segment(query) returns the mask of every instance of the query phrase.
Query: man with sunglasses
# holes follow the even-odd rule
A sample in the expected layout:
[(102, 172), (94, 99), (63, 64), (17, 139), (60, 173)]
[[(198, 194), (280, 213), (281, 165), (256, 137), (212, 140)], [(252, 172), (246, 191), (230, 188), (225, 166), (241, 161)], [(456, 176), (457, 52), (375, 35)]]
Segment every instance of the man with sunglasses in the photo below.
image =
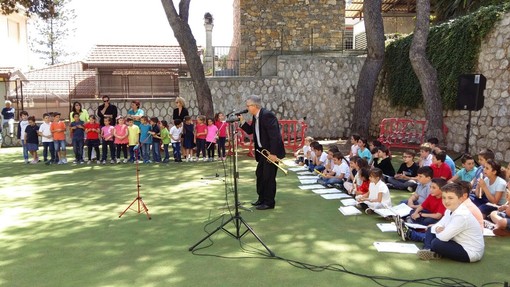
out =
[(108, 116), (111, 120), (111, 124), (114, 125), (116, 124), (116, 120), (118, 113), (117, 107), (114, 105), (110, 104), (110, 100), (109, 96), (104, 95), (106, 96), (102, 96), (103, 104), (98, 106), (98, 115), (100, 119), (100, 125), (102, 128), (105, 124), (104, 123), (104, 118)]

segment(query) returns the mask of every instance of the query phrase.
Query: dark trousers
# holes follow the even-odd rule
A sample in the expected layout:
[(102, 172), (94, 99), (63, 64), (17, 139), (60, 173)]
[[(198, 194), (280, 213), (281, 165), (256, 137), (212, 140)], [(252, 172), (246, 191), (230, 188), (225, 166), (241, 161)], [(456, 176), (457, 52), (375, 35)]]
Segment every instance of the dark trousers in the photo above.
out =
[(276, 184), (276, 176), (278, 167), (264, 158), (259, 161), (257, 165), (256, 172), (257, 181), (256, 183), (258, 198), (259, 201), (269, 206), (275, 206)]
[(218, 140), (217, 145), (218, 143), (218, 156), (224, 158), (226, 155), (226, 137), (219, 137)]
[(215, 154), (215, 145), (216, 147), (215, 143), (211, 142), (206, 142), (207, 150), (208, 159), (209, 158), (214, 158)]
[(169, 144), (163, 144), (164, 155), (164, 159), (163, 160), (167, 162), (169, 159)]
[(88, 139), (87, 142), (87, 146), (88, 158), (89, 162), (91, 160), (92, 150), (93, 149), (94, 149), (96, 153), (96, 157), (99, 161), (100, 157), (100, 153), (99, 146), (100, 144), (99, 139)]
[(55, 150), (53, 142), (42, 142), (43, 146), (43, 156), (45, 163), (47, 160), (48, 154), (48, 150), (49, 148), (50, 156), (50, 161), (53, 162), (54, 162), (55, 158)]
[(456, 261), (465, 262), (470, 262), (470, 258), (465, 250), (461, 245), (451, 239), (447, 242), (442, 241), (436, 238), (436, 235), (432, 233), (430, 228), (428, 228), (425, 235), (424, 243), (424, 249), (429, 249), (443, 256), (444, 257), (449, 258)]
[(124, 159), (127, 159), (127, 144), (116, 144), (115, 146), (116, 154), (116, 158), (119, 159), (120, 159), (120, 154), (122, 149)]
[(75, 156), (75, 160), (78, 161), (83, 161), (83, 157), (84, 141), (83, 139), (72, 139), (73, 151)]
[(102, 160), (105, 161), (106, 161), (107, 156), (108, 152), (108, 148), (110, 151), (110, 158), (111, 160), (115, 160), (115, 146), (114, 141), (109, 141), (103, 140), (102, 149)]
[(205, 159), (206, 155), (206, 140), (204, 139), (198, 139), (197, 137), (196, 142), (196, 148), (197, 158), (201, 157), (200, 156), (200, 153), (202, 153), (202, 154)]

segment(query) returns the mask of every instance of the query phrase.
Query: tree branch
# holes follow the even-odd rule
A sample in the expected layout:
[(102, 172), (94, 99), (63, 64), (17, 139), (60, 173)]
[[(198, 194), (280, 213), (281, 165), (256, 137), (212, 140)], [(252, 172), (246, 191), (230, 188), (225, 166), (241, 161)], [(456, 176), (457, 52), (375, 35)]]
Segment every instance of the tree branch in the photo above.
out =
[(182, 21), (186, 23), (188, 23), (189, 13), (189, 9), (191, 0), (180, 0), (179, 7), (179, 15)]

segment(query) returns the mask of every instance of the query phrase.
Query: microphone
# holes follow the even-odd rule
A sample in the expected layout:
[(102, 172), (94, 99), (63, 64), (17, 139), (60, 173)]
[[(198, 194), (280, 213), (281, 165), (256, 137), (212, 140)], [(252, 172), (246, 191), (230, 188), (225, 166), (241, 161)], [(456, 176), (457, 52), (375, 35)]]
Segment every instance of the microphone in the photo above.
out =
[(236, 116), (238, 116), (242, 114), (246, 113), (249, 111), (246, 109), (235, 113)]

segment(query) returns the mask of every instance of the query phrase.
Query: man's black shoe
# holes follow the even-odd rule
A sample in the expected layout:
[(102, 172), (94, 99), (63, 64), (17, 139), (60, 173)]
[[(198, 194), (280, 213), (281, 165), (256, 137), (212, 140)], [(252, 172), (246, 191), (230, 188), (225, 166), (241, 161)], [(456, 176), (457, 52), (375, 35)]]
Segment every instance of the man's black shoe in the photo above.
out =
[(261, 205), (257, 205), (256, 208), (257, 210), (261, 210), (274, 209), (274, 206), (270, 206), (265, 204), (259, 204)]
[(256, 206), (263, 204), (262, 203), (262, 201), (258, 200), (256, 201), (251, 203), (251, 205)]

